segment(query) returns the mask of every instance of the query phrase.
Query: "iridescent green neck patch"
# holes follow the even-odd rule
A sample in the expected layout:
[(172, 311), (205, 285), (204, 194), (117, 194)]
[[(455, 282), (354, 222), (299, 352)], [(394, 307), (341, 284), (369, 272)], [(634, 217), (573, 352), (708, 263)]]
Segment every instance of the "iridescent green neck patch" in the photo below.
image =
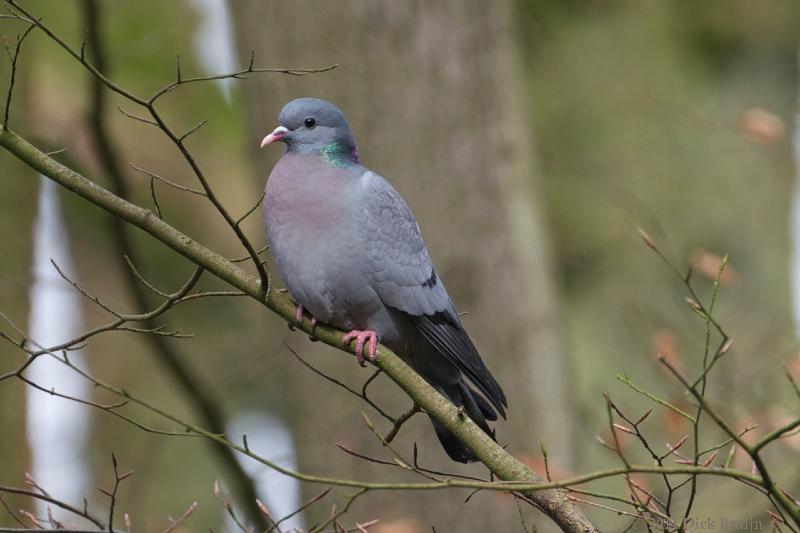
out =
[(333, 142), (324, 146), (320, 152), (324, 160), (329, 164), (336, 167), (343, 168), (351, 165), (357, 162), (357, 158), (354, 151), (337, 142)]

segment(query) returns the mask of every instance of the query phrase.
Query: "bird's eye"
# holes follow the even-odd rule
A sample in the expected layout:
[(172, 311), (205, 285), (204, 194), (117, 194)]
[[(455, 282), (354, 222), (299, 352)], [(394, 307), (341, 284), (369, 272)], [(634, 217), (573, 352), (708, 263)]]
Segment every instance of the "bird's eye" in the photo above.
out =
[(316, 120), (310, 117), (305, 119), (304, 124), (308, 129), (313, 129), (316, 125)]

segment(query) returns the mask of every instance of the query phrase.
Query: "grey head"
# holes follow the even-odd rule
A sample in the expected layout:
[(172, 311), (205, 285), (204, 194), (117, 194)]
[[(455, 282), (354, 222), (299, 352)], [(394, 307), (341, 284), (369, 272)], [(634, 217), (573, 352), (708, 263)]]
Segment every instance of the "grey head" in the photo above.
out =
[(355, 141), (343, 113), (334, 105), (324, 100), (313, 98), (299, 98), (286, 103), (280, 114), (280, 125), (263, 139), (261, 147), (279, 141), (286, 144), (288, 152), (308, 154), (319, 154), (358, 162)]

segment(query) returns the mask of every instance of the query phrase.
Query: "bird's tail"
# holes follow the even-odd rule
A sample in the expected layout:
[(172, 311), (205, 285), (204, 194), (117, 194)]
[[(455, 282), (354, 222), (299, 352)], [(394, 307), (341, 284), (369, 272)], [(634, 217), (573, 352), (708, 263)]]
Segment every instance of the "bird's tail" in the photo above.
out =
[[(485, 432), (494, 439), (494, 433), (488, 424), (487, 420), (496, 421), (497, 416), (494, 410), (483, 397), (467, 386), (461, 379), (457, 384), (446, 386), (436, 386), (437, 389), (457, 406), (463, 406), (464, 413)], [(435, 419), (431, 418), (437, 436), (449, 457), (455, 461), (466, 463), (478, 461), (477, 456), (453, 434)]]

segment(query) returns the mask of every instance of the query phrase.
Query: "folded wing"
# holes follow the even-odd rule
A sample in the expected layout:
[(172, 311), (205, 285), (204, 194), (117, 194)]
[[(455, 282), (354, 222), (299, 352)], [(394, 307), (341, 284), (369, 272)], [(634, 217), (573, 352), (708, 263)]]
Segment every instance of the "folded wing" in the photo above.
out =
[[(399, 193), (383, 177), (368, 171), (360, 180), (361, 193), (360, 226), (366, 252), (362, 267), (365, 275), (384, 304), (407, 314), (422, 336), (443, 356), (461, 370), (502, 416), (507, 403), (502, 389), (488, 370), (463, 327), (444, 286), (434, 270), (415, 218)], [(488, 405), (483, 404), (481, 411), (487, 411)], [(490, 420), (493, 413), (485, 414)]]

